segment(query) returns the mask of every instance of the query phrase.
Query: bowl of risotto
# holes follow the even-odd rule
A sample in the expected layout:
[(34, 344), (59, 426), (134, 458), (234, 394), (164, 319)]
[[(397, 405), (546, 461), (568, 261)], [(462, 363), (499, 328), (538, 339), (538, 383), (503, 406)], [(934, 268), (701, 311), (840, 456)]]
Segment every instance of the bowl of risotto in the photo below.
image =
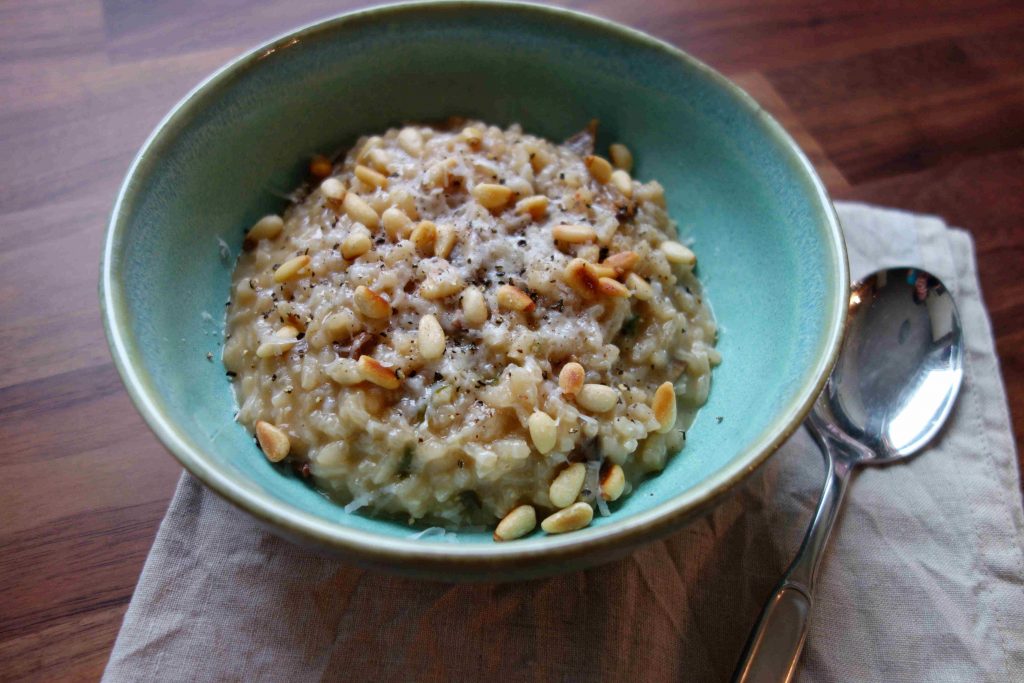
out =
[(112, 354), (135, 404), (157, 435), (190, 473), (280, 536), (371, 567), (437, 579), (513, 579), (569, 570), (614, 559), (687, 523), (729, 493), (797, 428), (832, 367), (843, 330), (849, 276), (840, 229), (823, 186), (793, 141), (747, 95), (702, 63), (652, 38), (595, 17), (532, 5), (445, 2), (381, 7), (325, 20), (275, 39), (225, 66), (183, 99), (147, 140), (127, 175), (107, 230), (100, 292)]

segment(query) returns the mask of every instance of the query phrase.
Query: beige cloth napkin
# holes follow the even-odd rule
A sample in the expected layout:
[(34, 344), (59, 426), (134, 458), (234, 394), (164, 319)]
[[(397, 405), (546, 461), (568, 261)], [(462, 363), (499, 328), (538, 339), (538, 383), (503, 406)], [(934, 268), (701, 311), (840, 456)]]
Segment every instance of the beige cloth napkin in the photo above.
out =
[[(727, 681), (762, 604), (796, 551), (823, 482), (822, 457), (802, 430), (734, 495), (711, 514), (666, 540), (645, 547), (626, 560), (579, 573), (525, 583), (498, 585), (441, 585), (376, 574), (318, 556), (270, 535), (188, 476), (183, 476), (147, 561), (104, 676), (104, 681)], [(854, 278), (884, 266), (919, 265), (938, 275), (956, 293), (967, 341), (965, 384), (950, 425), (928, 451), (907, 464), (857, 474), (824, 563), (808, 641), (799, 673), (800, 681), (1024, 681), (1024, 522), (1013, 438), (989, 323), (980, 295), (972, 243), (967, 233), (949, 228), (935, 218), (846, 204), (838, 207), (847, 235)]]

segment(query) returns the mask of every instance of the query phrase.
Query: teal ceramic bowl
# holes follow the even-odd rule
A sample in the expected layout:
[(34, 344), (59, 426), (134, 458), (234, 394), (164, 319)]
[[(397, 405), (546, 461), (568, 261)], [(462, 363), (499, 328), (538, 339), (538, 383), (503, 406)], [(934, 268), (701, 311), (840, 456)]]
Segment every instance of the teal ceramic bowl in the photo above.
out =
[[(535, 5), (444, 2), (380, 7), (332, 18), (287, 34), (235, 60), (198, 86), (163, 120), (139, 152), (121, 189), (106, 235), (101, 276), (101, 297), (112, 356), (140, 413), (181, 464), (208, 487), (286, 538), (370, 566), (424, 577), (510, 579), (569, 570), (617, 557), (686, 523), (733, 489), (797, 427), (822, 386), (840, 345), (846, 310), (848, 271), (840, 227), (822, 184), (795, 144), (751, 98), (713, 70), (665, 43), (598, 18)], [(612, 140), (626, 141), (635, 153), (637, 178), (661, 180), (683, 239), (694, 239), (700, 274), (720, 325), (721, 366), (715, 371), (710, 400), (690, 429), (687, 449), (589, 528), (561, 536), (536, 535), (516, 542), (494, 544), (489, 532), (420, 539), (404, 524), (345, 512), (299, 480), (267, 462), (245, 429), (233, 422), (234, 400), (219, 354), (232, 263), (220, 258), (219, 238), (236, 253), (245, 228), (262, 214), (283, 209), (282, 195), (301, 183), (311, 153), (347, 148), (358, 136), (411, 120), (439, 120), (456, 113), (503, 125), (519, 122), (530, 132), (559, 141), (598, 117), (602, 149)]]

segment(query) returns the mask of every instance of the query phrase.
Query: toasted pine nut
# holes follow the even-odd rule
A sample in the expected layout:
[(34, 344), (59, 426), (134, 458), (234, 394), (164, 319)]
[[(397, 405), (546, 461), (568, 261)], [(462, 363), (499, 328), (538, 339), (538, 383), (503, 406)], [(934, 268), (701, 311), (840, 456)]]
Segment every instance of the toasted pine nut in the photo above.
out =
[(346, 237), (341, 246), (341, 252), (344, 259), (348, 260), (352, 260), (367, 253), (372, 247), (372, 242), (369, 231), (362, 225), (357, 224), (356, 228)]
[(606, 296), (618, 298), (627, 298), (631, 295), (629, 289), (621, 283), (609, 277), (599, 278), (597, 288), (600, 293)]
[(612, 162), (617, 169), (621, 169), (628, 172), (632, 170), (633, 162), (633, 157), (631, 152), (626, 145), (619, 143), (615, 143), (609, 146), (609, 151)]
[(368, 138), (359, 151), (356, 158), (357, 162), (362, 163), (367, 159), (372, 151), (379, 148), (383, 143), (383, 139), (379, 136), (374, 135)]
[(538, 173), (553, 160), (552, 156), (543, 148), (539, 148), (530, 154), (530, 162), (534, 173)]
[(381, 149), (372, 149), (367, 154), (365, 160), (370, 166), (382, 174), (386, 174), (388, 171), (388, 165), (390, 162), (390, 157), (387, 152)]
[(352, 220), (363, 224), (372, 231), (376, 229), (379, 223), (379, 217), (376, 211), (367, 203), (361, 198), (352, 192), (348, 192), (345, 196), (342, 205), (345, 212)]
[(652, 299), (654, 295), (654, 291), (649, 283), (636, 273), (629, 273), (626, 279), (626, 284), (637, 299), (643, 301), (648, 301)]
[(528, 427), (532, 441), (536, 449), (542, 454), (546, 454), (552, 450), (556, 444), (557, 438), (556, 422), (547, 413), (540, 411), (534, 411), (528, 419)]
[(696, 264), (696, 256), (689, 248), (676, 241), (667, 240), (659, 246), (668, 261), (673, 264), (678, 264), (690, 267)]
[(369, 318), (378, 319), (385, 319), (391, 316), (391, 306), (387, 299), (368, 287), (361, 285), (354, 291), (354, 299), (356, 307), (361, 314)]
[(256, 350), (256, 356), (260, 358), (268, 358), (280, 355), (290, 350), (298, 341), (293, 338), (280, 338), (275, 334), (273, 338), (261, 343)]
[(509, 512), (498, 524), (493, 535), (494, 541), (507, 541), (519, 538), (531, 532), (536, 526), (536, 511), (531, 505), (521, 505)]
[(547, 517), (541, 524), (542, 529), (549, 534), (563, 533), (580, 529), (586, 527), (593, 520), (593, 509), (588, 503), (578, 502)]
[(354, 170), (354, 175), (360, 180), (368, 185), (382, 188), (387, 186), (387, 178), (381, 173), (363, 165), (357, 165)]
[(434, 300), (440, 299), (457, 294), (463, 290), (464, 286), (464, 282), (456, 275), (454, 276), (446, 276), (442, 278), (431, 278), (424, 281), (421, 285), (418, 291), (421, 296), (427, 299)]
[(597, 413), (603, 413), (609, 411), (615, 406), (618, 399), (618, 395), (614, 389), (608, 386), (601, 384), (584, 384), (576, 396), (576, 403), (580, 406), (589, 411)]
[(255, 429), (258, 442), (267, 459), (272, 462), (278, 462), (284, 459), (288, 454), (290, 450), (290, 440), (286, 433), (273, 424), (261, 420), (256, 422)]
[(301, 255), (288, 260), (281, 265), (274, 271), (274, 281), (280, 283), (284, 282), (298, 275), (304, 269), (308, 267), (311, 261), (311, 257), (307, 255)]
[(603, 184), (608, 183), (611, 177), (612, 168), (610, 163), (605, 159), (599, 156), (593, 155), (584, 156), (584, 163), (590, 174), (598, 183)]
[(547, 212), (549, 201), (547, 197), (542, 195), (534, 195), (525, 198), (517, 202), (515, 206), (515, 213), (522, 215), (529, 214), (533, 219), (538, 221), (544, 218)]
[(482, 145), (483, 133), (478, 129), (474, 127), (466, 127), (461, 131), (461, 136), (471, 148), (476, 149)]
[(421, 221), (412, 231), (410, 238), (419, 252), (425, 254), (432, 253), (437, 231), (436, 225), (430, 221)]
[(423, 142), (422, 135), (417, 129), (410, 127), (405, 127), (399, 133), (397, 137), (398, 144), (405, 152), (414, 157), (418, 157), (422, 154)]
[(671, 382), (665, 382), (658, 387), (655, 393), (652, 403), (652, 408), (655, 417), (659, 423), (658, 433), (666, 433), (674, 427), (677, 415), (676, 404), (676, 396), (674, 387)]
[(343, 201), (346, 193), (346, 189), (343, 183), (335, 177), (327, 177), (320, 185), (320, 191), (324, 198), (330, 203), (339, 203)]
[(256, 222), (247, 232), (246, 239), (253, 241), (257, 241), (263, 239), (272, 239), (282, 232), (284, 224), (283, 220), (280, 216), (271, 214), (263, 217)]
[(594, 298), (597, 293), (597, 278), (587, 271), (587, 262), (579, 258), (575, 258), (566, 266), (562, 276), (563, 280), (582, 298), (588, 300)]
[(397, 207), (390, 207), (383, 212), (382, 219), (383, 225), (386, 232), (390, 238), (396, 240), (405, 237), (411, 226), (411, 220), (407, 214), (401, 209)]
[(594, 241), (596, 234), (592, 227), (586, 225), (570, 224), (557, 224), (552, 229), (553, 239), (573, 244), (577, 244)]
[(501, 285), (497, 291), (497, 301), (500, 309), (527, 312), (532, 311), (535, 307), (535, 303), (525, 292), (511, 285)]
[(353, 313), (348, 309), (343, 309), (327, 316), (322, 323), (323, 328), (326, 330), (331, 340), (334, 341), (345, 339), (351, 336), (357, 328), (358, 322)]
[(309, 166), (309, 173), (316, 178), (324, 178), (330, 175), (332, 171), (332, 163), (328, 158), (322, 155), (314, 155), (311, 160)]
[(482, 183), (474, 186), (472, 190), (472, 194), (474, 198), (480, 205), (489, 210), (494, 211), (498, 211), (504, 208), (512, 198), (513, 194), (512, 190), (508, 187), (498, 184), (486, 183)]
[(564, 365), (561, 370), (559, 376), (559, 386), (562, 392), (567, 395), (574, 395), (578, 393), (584, 385), (585, 379), (585, 370), (579, 363), (573, 362), (569, 362)]
[(364, 380), (357, 361), (349, 358), (339, 358), (325, 368), (327, 375), (334, 381), (344, 386), (349, 386), (357, 384)]
[(454, 227), (449, 224), (443, 224), (438, 226), (434, 248), (434, 254), (439, 257), (447, 259), (450, 255), (458, 239), (458, 235)]
[(581, 462), (576, 462), (561, 470), (549, 486), (549, 497), (553, 506), (557, 508), (567, 508), (575, 502), (582, 489), (586, 474), (586, 466)]
[(488, 319), (488, 310), (486, 302), (482, 293), (477, 287), (468, 287), (463, 293), (461, 301), (464, 317), (467, 324), (475, 327), (483, 324)]
[(436, 317), (430, 314), (426, 314), (420, 318), (418, 333), (418, 347), (421, 357), (426, 360), (434, 360), (442, 357), (445, 350), (446, 340), (444, 331)]
[(612, 267), (607, 265), (590, 262), (585, 263), (585, 269), (590, 276), (596, 279), (603, 278), (613, 278), (617, 275), (616, 270)]
[(400, 386), (400, 382), (393, 368), (384, 365), (372, 357), (362, 354), (358, 360), (358, 365), (360, 373), (363, 379), (383, 388), (388, 389), (396, 389)]
[(606, 468), (600, 475), (600, 493), (602, 498), (608, 501), (615, 501), (622, 495), (625, 485), (625, 475), (621, 466), (613, 463), (610, 467)]
[(635, 267), (639, 260), (639, 255), (633, 251), (624, 251), (608, 256), (602, 263), (602, 265), (610, 267), (614, 269), (617, 277), (620, 277)]
[(617, 169), (611, 173), (611, 182), (620, 192), (624, 196), (628, 198), (632, 197), (632, 180), (628, 172), (621, 169)]
[(291, 325), (285, 325), (274, 332), (274, 336), (283, 339), (296, 339), (300, 331), (295, 327)]

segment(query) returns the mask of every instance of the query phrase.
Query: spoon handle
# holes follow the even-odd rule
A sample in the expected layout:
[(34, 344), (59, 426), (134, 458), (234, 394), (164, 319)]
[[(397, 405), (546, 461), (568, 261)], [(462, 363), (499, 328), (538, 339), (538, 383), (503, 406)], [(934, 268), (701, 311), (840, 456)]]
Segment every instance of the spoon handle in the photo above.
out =
[(823, 438), (812, 425), (811, 429), (826, 457), (828, 474), (816, 512), (797, 555), (784, 576), (768, 600), (748, 641), (734, 676), (735, 683), (772, 683), (787, 682), (792, 679), (807, 635), (807, 627), (813, 602), (813, 592), (817, 571), (833, 525), (839, 511), (852, 469), (848, 462), (836, 458), (833, 449), (840, 446), (830, 439)]

